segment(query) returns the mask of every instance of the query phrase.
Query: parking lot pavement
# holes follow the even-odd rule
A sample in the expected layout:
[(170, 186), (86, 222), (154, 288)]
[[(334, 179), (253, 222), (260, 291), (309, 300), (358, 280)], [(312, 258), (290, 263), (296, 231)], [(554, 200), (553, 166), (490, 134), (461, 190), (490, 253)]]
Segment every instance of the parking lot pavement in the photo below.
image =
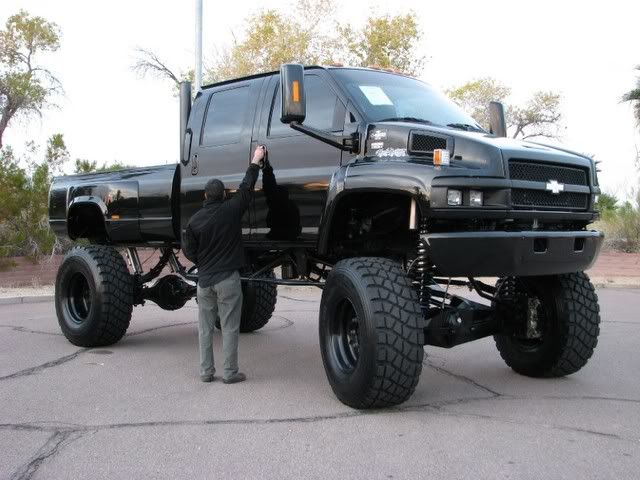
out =
[(640, 352), (637, 345), (640, 334), (640, 290), (600, 290), (603, 319), (598, 349), (586, 368), (569, 378), (540, 380), (518, 376), (503, 364), (490, 338), (448, 350), (428, 347), (420, 383), (411, 400), (398, 408), (362, 413), (338, 403), (325, 378), (317, 342), (318, 291), (281, 290), (275, 317), (262, 331), (241, 336), (240, 366), (250, 379), (243, 384), (202, 383), (198, 381), (196, 311), (193, 304), (178, 312), (165, 312), (151, 304), (135, 310), (129, 334), (118, 345), (97, 349), (80, 349), (69, 344), (59, 332), (52, 303), (0, 306), (0, 478), (361, 478), (534, 479), (637, 478), (640, 467)]

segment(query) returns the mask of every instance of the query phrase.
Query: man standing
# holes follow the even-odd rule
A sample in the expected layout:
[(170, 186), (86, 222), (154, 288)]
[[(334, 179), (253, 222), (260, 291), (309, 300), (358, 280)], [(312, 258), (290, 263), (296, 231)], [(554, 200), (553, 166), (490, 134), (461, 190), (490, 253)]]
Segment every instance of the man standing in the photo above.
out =
[(257, 146), (250, 165), (235, 195), (231, 199), (226, 201), (224, 184), (218, 179), (210, 179), (205, 186), (205, 199), (203, 208), (193, 215), (188, 224), (185, 235), (184, 255), (198, 267), (198, 278), (197, 295), (199, 310), (199, 320), (200, 378), (204, 383), (213, 381), (215, 372), (212, 343), (212, 338), (216, 317), (220, 317), (224, 360), (224, 370), (223, 383), (228, 384), (242, 382), (247, 377), (238, 370), (238, 345), (242, 306), (242, 292), (239, 270), (245, 263), (242, 241), (241, 220), (250, 203), (251, 196), (266, 152), (264, 146)]

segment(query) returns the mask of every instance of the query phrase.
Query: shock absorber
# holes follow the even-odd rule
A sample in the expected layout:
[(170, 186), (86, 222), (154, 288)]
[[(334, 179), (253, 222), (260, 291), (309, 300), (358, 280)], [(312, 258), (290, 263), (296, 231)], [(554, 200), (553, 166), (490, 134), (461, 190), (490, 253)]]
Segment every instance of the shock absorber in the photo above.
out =
[(427, 232), (426, 219), (421, 219), (420, 226), (417, 238), (416, 251), (416, 257), (413, 261), (412, 265), (413, 279), (413, 284), (416, 289), (421, 306), (428, 308), (430, 300), (429, 284), (430, 278), (430, 265), (428, 257), (428, 253), (426, 243), (422, 240), (421, 235)]

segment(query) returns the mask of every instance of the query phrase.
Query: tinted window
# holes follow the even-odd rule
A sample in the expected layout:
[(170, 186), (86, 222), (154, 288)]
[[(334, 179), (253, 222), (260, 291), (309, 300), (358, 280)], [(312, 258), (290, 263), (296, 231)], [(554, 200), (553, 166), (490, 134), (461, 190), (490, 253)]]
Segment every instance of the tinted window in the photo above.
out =
[[(306, 117), (303, 123), (304, 125), (327, 131), (333, 130), (336, 107), (338, 99), (331, 89), (323, 79), (316, 75), (305, 75), (305, 82), (306, 106)], [(281, 90), (279, 84), (276, 88), (276, 93), (272, 108), (269, 132), (269, 136), (298, 134), (293, 130), (286, 124), (280, 122), (281, 106)]]
[(245, 120), (249, 97), (249, 86), (216, 92), (211, 97), (208, 106), (201, 139), (201, 145), (206, 146), (215, 146), (231, 144), (239, 142)]
[(384, 119), (411, 117), (422, 119), (437, 125), (444, 125), (460, 123), (480, 128), (476, 121), (467, 114), (448, 98), (426, 83), (416, 79), (377, 71), (345, 69), (335, 69), (330, 71), (337, 80), (345, 86), (366, 116), (371, 121), (380, 121)]

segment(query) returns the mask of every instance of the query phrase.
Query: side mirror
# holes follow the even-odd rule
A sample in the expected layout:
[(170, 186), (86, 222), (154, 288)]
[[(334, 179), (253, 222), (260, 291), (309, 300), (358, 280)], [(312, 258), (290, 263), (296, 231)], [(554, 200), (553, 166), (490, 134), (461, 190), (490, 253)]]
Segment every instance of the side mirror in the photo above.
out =
[(293, 122), (302, 123), (306, 116), (306, 103), (304, 87), (304, 69), (302, 65), (298, 64), (282, 64), (280, 71), (281, 95), (282, 101), (281, 122), (289, 124)]
[(489, 103), (490, 127), (490, 132), (495, 135), (499, 137), (506, 137), (507, 135), (506, 121), (505, 118), (504, 107), (502, 103), (494, 101)]

